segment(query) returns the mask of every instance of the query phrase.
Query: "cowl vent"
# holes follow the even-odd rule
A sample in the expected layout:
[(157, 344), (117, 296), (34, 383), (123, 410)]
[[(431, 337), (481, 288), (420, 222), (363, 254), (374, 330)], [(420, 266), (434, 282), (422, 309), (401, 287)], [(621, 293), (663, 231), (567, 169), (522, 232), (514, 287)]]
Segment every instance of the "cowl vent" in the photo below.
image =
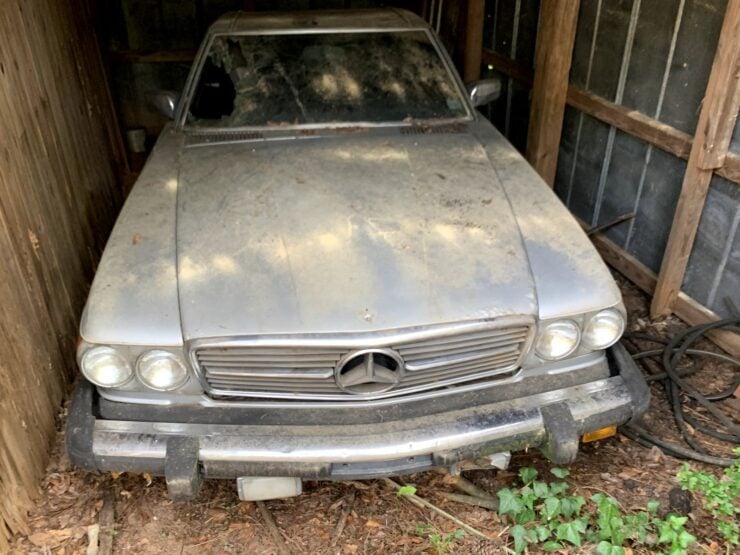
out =
[(187, 135), (186, 146), (217, 143), (249, 141), (255, 141), (264, 139), (263, 133), (256, 131), (240, 131), (236, 132), (197, 133)]

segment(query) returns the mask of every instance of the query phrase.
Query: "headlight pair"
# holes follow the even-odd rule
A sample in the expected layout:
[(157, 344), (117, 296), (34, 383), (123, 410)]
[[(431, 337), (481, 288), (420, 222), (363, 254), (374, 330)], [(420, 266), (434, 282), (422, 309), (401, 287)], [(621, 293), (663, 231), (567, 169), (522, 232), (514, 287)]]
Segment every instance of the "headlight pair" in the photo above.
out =
[(624, 330), (625, 323), (622, 314), (614, 309), (607, 309), (597, 313), (587, 320), (582, 332), (577, 323), (571, 320), (562, 320), (549, 323), (540, 331), (535, 347), (538, 356), (547, 360), (559, 360), (573, 353), (580, 343), (592, 350), (604, 349), (614, 344), (621, 336)]
[(126, 358), (114, 348), (105, 346), (98, 346), (87, 350), (83, 355), (80, 362), (80, 368), (87, 379), (98, 386), (110, 388), (123, 386), (131, 380), (135, 374), (145, 386), (158, 391), (170, 391), (182, 386), (188, 378), (188, 370), (175, 354), (158, 349), (145, 352), (137, 359), (135, 371), (131, 366)]

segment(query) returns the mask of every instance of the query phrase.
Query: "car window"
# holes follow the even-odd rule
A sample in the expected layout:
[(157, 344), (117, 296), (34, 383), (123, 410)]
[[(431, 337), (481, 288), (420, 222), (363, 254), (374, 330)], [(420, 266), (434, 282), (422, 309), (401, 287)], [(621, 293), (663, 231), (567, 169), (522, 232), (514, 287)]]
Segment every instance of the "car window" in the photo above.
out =
[(200, 73), (188, 110), (187, 122), (189, 126), (222, 128), (368, 122), (373, 123), (456, 118), (466, 115), (465, 106), (455, 83), (425, 31), (386, 32), (215, 36)]

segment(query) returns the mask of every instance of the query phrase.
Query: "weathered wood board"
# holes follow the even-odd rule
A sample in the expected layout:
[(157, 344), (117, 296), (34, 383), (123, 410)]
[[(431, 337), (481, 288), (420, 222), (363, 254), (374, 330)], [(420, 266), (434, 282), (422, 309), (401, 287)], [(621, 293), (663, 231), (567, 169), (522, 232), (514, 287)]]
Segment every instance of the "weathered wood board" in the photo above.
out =
[(0, 552), (6, 552), (8, 535), (25, 530), (25, 512), (42, 478), (64, 391), (73, 375), (77, 324), (94, 268), (122, 198), (116, 177), (116, 161), (122, 158), (88, 4), (82, 0), (6, 0), (0, 4), (0, 209), (0, 433)]

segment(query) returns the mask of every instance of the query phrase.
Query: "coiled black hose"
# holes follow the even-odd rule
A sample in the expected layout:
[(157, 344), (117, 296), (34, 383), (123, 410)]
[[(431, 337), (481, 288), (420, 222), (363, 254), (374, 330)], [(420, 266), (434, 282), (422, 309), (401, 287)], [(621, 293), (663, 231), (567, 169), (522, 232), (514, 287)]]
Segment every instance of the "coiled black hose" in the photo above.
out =
[[(633, 358), (638, 361), (643, 359), (659, 357), (662, 367), (662, 372), (649, 373), (645, 379), (649, 382), (661, 380), (669, 402), (680, 434), (688, 447), (670, 442), (658, 437), (636, 424), (631, 424), (624, 427), (623, 431), (625, 435), (643, 445), (654, 446), (678, 458), (689, 459), (722, 466), (730, 466), (735, 459), (712, 454), (691, 435), (688, 426), (718, 440), (736, 445), (740, 444), (740, 427), (723, 411), (713, 403), (731, 397), (740, 383), (740, 373), (736, 374), (731, 385), (727, 388), (715, 393), (704, 395), (683, 379), (697, 371), (699, 367), (694, 362), (690, 367), (678, 368), (679, 363), (686, 356), (713, 357), (735, 365), (740, 369), (740, 360), (725, 354), (693, 348), (694, 343), (711, 330), (720, 329), (736, 332), (740, 331), (740, 318), (731, 318), (687, 328), (670, 339), (639, 333), (624, 334), (626, 339), (647, 341), (663, 345), (662, 348), (646, 350), (633, 353)], [(718, 426), (713, 427), (699, 421), (684, 411), (682, 393), (706, 409)]]

